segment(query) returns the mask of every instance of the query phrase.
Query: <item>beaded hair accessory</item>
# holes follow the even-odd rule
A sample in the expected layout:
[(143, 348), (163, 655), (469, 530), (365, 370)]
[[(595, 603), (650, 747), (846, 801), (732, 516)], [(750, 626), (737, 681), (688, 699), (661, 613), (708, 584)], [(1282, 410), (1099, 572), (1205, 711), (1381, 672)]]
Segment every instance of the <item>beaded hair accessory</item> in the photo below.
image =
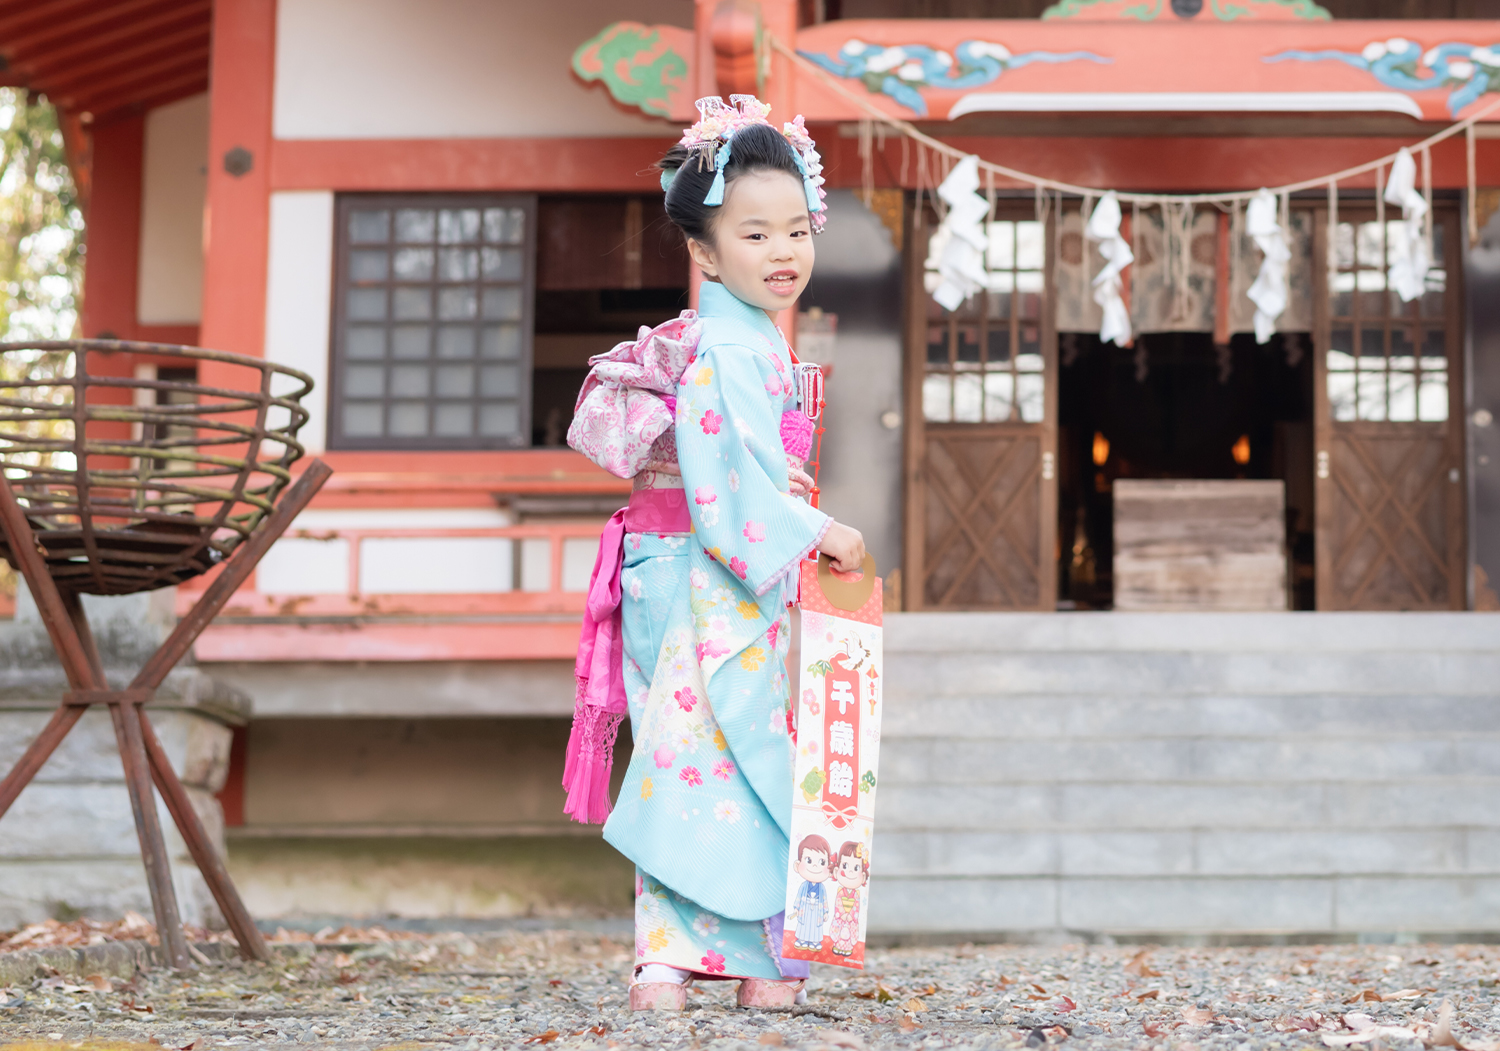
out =
[[(731, 106), (716, 96), (699, 99), (695, 104), (700, 114), (700, 120), (685, 130), (679, 144), (691, 151), (699, 152), (700, 160), (717, 173), (703, 204), (713, 206), (722, 205), (725, 191), (724, 169), (731, 156), (733, 136), (740, 130), (753, 125), (773, 126), (767, 118), (771, 107), (751, 95), (735, 94), (730, 96)], [(794, 121), (784, 123), (782, 131), (801, 174), (813, 231), (820, 232), (826, 221), (826, 193), (823, 189), (821, 158), (799, 115)], [(664, 171), (660, 177), (663, 190), (668, 189), (676, 171)]]

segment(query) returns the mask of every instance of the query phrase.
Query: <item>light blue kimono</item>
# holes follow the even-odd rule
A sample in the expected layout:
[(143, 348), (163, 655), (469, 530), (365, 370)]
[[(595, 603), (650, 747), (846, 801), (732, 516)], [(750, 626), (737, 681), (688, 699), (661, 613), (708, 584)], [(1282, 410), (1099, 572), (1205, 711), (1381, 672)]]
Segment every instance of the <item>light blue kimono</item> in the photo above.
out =
[(637, 864), (637, 964), (654, 962), (725, 977), (782, 977), (766, 921), (783, 911), (791, 811), (793, 756), (788, 730), (791, 708), (785, 660), (790, 622), (786, 609), (788, 576), (820, 541), (832, 520), (788, 492), (788, 468), (779, 430), (781, 414), (797, 405), (787, 344), (764, 312), (737, 299), (718, 284), (704, 283), (700, 295), (703, 336), (678, 390), (675, 437), (693, 529), (692, 534), (628, 534), (621, 580), (626, 682), (635, 749), (604, 838)]

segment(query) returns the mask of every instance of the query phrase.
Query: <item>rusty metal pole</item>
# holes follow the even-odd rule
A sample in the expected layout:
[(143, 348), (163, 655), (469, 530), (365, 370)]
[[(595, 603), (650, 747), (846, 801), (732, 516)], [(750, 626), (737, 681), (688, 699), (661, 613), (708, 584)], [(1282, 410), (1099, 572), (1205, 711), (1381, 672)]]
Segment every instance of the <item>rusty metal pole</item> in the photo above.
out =
[(148, 690), (112, 691), (107, 684), (101, 659), (79, 595), (71, 592), (60, 599), (88, 663), (92, 682), (90, 695), (102, 698), (108, 705), (116, 735), (156, 919), (159, 939), (170, 966), (183, 971), (192, 967), (170, 868), (170, 860), (156, 806), (142, 731), (140, 706), (149, 695)]
[[(187, 651), (197, 637), (250, 574), (266, 552), (310, 502), (333, 471), (317, 459), (311, 463), (250, 540), (239, 549), (133, 681), (132, 688), (154, 690)], [(139, 723), (155, 781), (195, 861), (239, 943), (241, 954), (248, 959), (269, 960), (269, 950), (216, 851), (143, 710)]]

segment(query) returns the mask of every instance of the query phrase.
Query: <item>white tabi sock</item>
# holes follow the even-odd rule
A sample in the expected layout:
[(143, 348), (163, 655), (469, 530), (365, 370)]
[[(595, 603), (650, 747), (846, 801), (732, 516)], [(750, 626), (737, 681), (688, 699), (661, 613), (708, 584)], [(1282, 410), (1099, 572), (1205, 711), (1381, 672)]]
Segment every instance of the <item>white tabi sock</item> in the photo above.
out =
[(653, 963), (644, 965), (637, 971), (635, 980), (637, 984), (654, 983), (681, 984), (687, 981), (690, 976), (690, 971), (674, 968), (664, 964)]

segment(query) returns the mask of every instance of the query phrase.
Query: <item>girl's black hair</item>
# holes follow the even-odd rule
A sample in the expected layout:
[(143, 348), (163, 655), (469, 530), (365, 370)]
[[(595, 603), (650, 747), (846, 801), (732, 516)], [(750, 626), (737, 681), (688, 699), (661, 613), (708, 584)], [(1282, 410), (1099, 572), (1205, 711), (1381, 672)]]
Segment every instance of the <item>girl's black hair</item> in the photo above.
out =
[[(675, 172), (665, 196), (665, 207), (668, 218), (688, 237), (710, 245), (713, 240), (713, 229), (720, 206), (704, 205), (703, 200), (708, 194), (716, 174), (711, 165), (715, 149), (710, 146), (689, 149), (677, 144), (656, 165), (663, 172)], [(740, 176), (762, 171), (786, 172), (801, 181), (802, 175), (790, 145), (782, 134), (769, 125), (756, 124), (740, 129), (732, 138), (731, 154), (724, 171), (726, 187)]]

